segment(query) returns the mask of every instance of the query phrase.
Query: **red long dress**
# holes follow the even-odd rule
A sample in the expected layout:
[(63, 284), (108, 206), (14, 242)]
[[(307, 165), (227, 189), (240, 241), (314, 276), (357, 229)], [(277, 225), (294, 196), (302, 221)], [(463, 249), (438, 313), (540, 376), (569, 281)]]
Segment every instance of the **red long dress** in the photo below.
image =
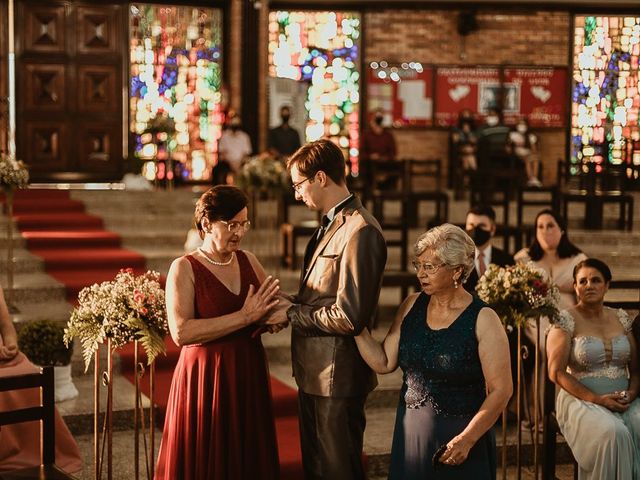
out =
[[(278, 455), (266, 357), (259, 335), (251, 338), (257, 327), (251, 326), (205, 344), (183, 346), (175, 369), (169, 396), (163, 434), (155, 476), (155, 480), (234, 480), (279, 479)], [(246, 255), (241, 250), (237, 254), (241, 277), (241, 288), (239, 296), (229, 291), (213, 273), (192, 256), (186, 256), (192, 266), (195, 284), (195, 318), (212, 318), (238, 311), (244, 303), (250, 283), (257, 289), (259, 282)]]

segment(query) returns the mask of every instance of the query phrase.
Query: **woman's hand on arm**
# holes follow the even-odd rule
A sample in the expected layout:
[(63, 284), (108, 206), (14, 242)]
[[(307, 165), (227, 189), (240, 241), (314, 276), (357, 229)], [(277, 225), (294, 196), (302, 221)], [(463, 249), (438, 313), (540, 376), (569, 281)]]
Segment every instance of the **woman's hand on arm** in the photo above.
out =
[(397, 312), (394, 321), (381, 345), (375, 338), (373, 338), (368, 328), (364, 328), (360, 334), (354, 337), (359, 350), (360, 354), (367, 364), (377, 373), (383, 374), (392, 372), (397, 368), (399, 347), (400, 331), (403, 319), (415, 301), (419, 294), (417, 293), (411, 295), (402, 303)]
[(618, 394), (610, 394), (598, 395), (578, 381), (574, 376), (567, 372), (567, 367), (569, 359), (571, 346), (571, 337), (569, 333), (562, 329), (556, 326), (551, 328), (547, 336), (547, 341), (546, 345), (548, 362), (548, 375), (552, 382), (553, 382), (578, 399), (600, 405), (614, 412), (624, 412), (628, 407), (621, 402)]
[(450, 458), (455, 464), (459, 464), (466, 460), (470, 449), (495, 423), (506, 406), (512, 394), (512, 384), (510, 362), (510, 355), (508, 341), (503, 325), (495, 312), (488, 308), (484, 308), (479, 312), (476, 328), (476, 333), (478, 341), (478, 352), (487, 389), (487, 395), (479, 410), (463, 431), (449, 442), (447, 449), (440, 458), (441, 463), (447, 463)]

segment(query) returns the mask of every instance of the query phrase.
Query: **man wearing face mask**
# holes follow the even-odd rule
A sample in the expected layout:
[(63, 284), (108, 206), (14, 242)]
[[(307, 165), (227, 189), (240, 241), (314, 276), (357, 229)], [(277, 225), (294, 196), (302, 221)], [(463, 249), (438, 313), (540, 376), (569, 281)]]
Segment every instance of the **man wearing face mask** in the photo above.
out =
[(252, 150), (251, 141), (247, 133), (241, 129), (242, 122), (239, 116), (230, 114), (228, 126), (223, 132), (218, 144), (219, 156), (218, 164), (214, 168), (213, 176), (214, 184), (233, 184), (235, 175), (238, 171), (246, 157), (252, 154)]
[[(376, 161), (386, 161), (395, 160), (396, 154), (396, 145), (395, 140), (390, 131), (383, 126), (384, 120), (384, 112), (380, 110), (376, 110), (369, 124), (369, 128), (363, 133), (360, 151), (360, 172), (366, 180), (368, 185), (372, 181), (370, 163)], [(385, 185), (395, 183), (396, 178), (389, 176), (380, 180)]]
[(297, 130), (289, 125), (291, 114), (291, 110), (289, 106), (283, 105), (280, 110), (281, 125), (269, 131), (269, 148), (275, 155), (287, 157), (296, 151), (301, 146), (299, 134)]
[(476, 296), (475, 289), (479, 279), (488, 268), (490, 264), (495, 264), (499, 266), (514, 265), (514, 259), (512, 255), (492, 245), (491, 240), (495, 233), (496, 229), (495, 219), (496, 215), (492, 207), (482, 205), (478, 205), (469, 210), (466, 217), (466, 224), (465, 228), (467, 233), (473, 240), (476, 246), (475, 253), (475, 267), (464, 285), (467, 291)]

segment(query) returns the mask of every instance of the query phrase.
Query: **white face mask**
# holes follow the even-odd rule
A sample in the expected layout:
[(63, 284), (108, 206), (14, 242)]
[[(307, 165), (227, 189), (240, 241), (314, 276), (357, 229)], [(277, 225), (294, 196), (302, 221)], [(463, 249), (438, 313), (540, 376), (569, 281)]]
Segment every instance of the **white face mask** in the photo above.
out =
[(498, 117), (494, 116), (490, 116), (486, 118), (486, 121), (487, 125), (491, 126), (495, 126), (498, 125), (499, 121)]
[(517, 126), (517, 130), (518, 132), (523, 134), (526, 133), (527, 129), (527, 126), (522, 124)]

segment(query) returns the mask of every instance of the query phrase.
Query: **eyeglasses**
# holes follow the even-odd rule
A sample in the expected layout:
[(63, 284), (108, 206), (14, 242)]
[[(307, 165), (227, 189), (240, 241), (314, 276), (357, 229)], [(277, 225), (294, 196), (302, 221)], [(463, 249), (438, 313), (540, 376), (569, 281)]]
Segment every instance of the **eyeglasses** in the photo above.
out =
[(295, 192), (299, 193), (300, 192), (300, 188), (306, 181), (310, 181), (311, 177), (307, 177), (305, 178), (299, 182), (292, 184), (292, 188), (293, 188)]
[(251, 222), (249, 220), (241, 221), (234, 221), (228, 222), (223, 220), (219, 220), (219, 222), (225, 225), (227, 229), (230, 233), (235, 233), (242, 229), (245, 232), (249, 230), (251, 226)]
[(415, 271), (419, 273), (420, 269), (424, 270), (427, 274), (432, 275), (436, 273), (443, 266), (447, 264), (443, 263), (436, 265), (429, 263), (424, 263), (413, 261), (412, 264)]

